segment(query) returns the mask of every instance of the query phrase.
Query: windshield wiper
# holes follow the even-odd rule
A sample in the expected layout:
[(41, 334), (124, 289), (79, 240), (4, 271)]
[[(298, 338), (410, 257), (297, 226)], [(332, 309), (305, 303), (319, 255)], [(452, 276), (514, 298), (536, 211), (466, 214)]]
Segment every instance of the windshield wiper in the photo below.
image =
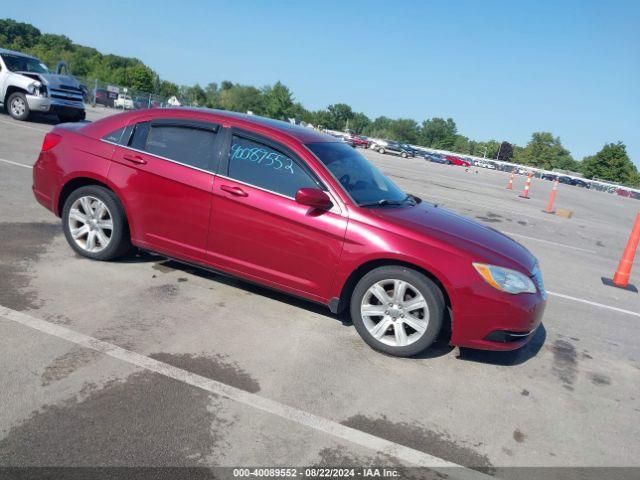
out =
[(374, 202), (362, 203), (358, 205), (361, 207), (373, 207), (380, 206), (395, 205), (397, 206), (402, 205), (409, 200), (413, 199), (408, 195), (404, 199), (398, 200), (382, 199)]

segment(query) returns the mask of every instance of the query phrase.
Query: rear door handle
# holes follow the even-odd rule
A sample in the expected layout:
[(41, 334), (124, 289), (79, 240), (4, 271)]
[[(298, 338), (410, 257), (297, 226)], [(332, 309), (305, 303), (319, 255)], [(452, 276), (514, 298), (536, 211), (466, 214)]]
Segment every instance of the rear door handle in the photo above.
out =
[(239, 187), (226, 185), (221, 185), (220, 188), (222, 190), (236, 196), (247, 197), (248, 195), (244, 190)]
[(143, 165), (147, 163), (147, 161), (140, 156), (138, 155), (134, 155), (126, 154), (122, 156), (124, 157), (123, 158), (128, 161), (135, 164)]

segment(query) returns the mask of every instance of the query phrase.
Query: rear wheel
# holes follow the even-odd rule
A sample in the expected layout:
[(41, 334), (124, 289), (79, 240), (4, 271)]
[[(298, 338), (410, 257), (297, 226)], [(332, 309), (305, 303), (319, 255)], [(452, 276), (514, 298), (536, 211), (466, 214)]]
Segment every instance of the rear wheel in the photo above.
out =
[(24, 121), (29, 117), (30, 109), (26, 97), (22, 92), (16, 92), (11, 94), (8, 100), (8, 111), (11, 117), (17, 120)]
[(381, 148), (378, 149), (378, 152), (382, 154), (386, 153), (385, 152), (385, 149), (381, 147)]
[(434, 282), (418, 271), (403, 266), (387, 266), (377, 268), (366, 274), (357, 284), (352, 295), (350, 309), (353, 323), (363, 340), (373, 348), (391, 355), (404, 357), (414, 355), (428, 348), (436, 339), (442, 327), (445, 305), (443, 294)]
[(114, 193), (106, 188), (96, 185), (90, 185), (78, 189), (71, 193), (65, 202), (62, 215), (64, 233), (69, 245), (80, 255), (97, 260), (110, 260), (125, 255), (131, 248), (128, 227), (123, 207)]

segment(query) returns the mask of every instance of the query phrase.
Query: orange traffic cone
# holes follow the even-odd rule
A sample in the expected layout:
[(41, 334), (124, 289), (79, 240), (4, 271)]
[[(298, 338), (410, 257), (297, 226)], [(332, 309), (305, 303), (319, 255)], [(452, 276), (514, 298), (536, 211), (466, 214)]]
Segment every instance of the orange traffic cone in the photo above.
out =
[(516, 174), (512, 172), (510, 176), (509, 182), (506, 188), (506, 189), (513, 190), (513, 182), (515, 175)]
[(518, 196), (521, 198), (529, 199), (529, 192), (531, 184), (532, 175), (530, 174), (529, 174), (526, 181), (524, 189), (522, 193), (522, 194)]
[(629, 285), (631, 270), (640, 239), (640, 213), (638, 213), (636, 219), (620, 262), (612, 280), (603, 277), (602, 280), (606, 285), (614, 286), (636, 292), (638, 292), (637, 288), (633, 285)]
[(555, 180), (553, 187), (551, 191), (548, 203), (546, 209), (542, 212), (552, 214), (556, 212), (553, 209), (553, 207), (557, 191), (559, 181)]

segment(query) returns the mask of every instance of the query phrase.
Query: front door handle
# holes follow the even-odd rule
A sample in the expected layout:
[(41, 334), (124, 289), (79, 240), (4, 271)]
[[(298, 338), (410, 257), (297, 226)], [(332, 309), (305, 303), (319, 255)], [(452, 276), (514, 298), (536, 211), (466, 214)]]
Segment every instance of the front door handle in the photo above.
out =
[(220, 188), (222, 190), (236, 196), (247, 197), (248, 195), (244, 190), (239, 187), (226, 185), (221, 185)]
[(126, 154), (122, 156), (124, 157), (123, 158), (128, 161), (135, 164), (143, 165), (147, 163), (147, 161), (139, 155), (135, 155)]

